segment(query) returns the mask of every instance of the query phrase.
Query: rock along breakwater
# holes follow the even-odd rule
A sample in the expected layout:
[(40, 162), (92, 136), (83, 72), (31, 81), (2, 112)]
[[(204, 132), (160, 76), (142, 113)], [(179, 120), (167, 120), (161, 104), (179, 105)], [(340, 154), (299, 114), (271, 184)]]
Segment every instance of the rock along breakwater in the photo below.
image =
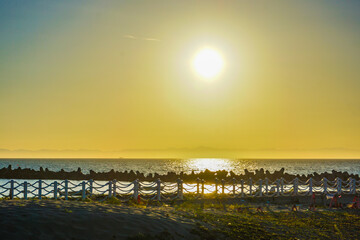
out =
[(229, 180), (234, 178), (246, 180), (250, 179), (257, 180), (266, 178), (273, 181), (277, 179), (282, 178), (289, 181), (297, 177), (300, 180), (305, 181), (310, 178), (319, 181), (325, 177), (329, 180), (333, 180), (337, 178), (345, 179), (352, 178), (358, 180), (360, 180), (359, 174), (350, 174), (347, 172), (341, 172), (334, 170), (331, 172), (319, 173), (315, 172), (307, 175), (291, 174), (286, 173), (284, 168), (273, 172), (266, 171), (262, 168), (253, 172), (251, 172), (246, 169), (244, 170), (244, 174), (236, 174), (231, 171), (222, 170), (214, 171), (207, 170), (196, 173), (193, 171), (190, 173), (179, 172), (181, 173), (170, 172), (163, 174), (151, 173), (146, 175), (138, 171), (126, 171), (122, 172), (112, 169), (107, 172), (96, 172), (91, 169), (89, 174), (84, 174), (79, 167), (76, 171), (71, 171), (67, 172), (62, 169), (59, 171), (52, 171), (46, 168), (44, 170), (41, 166), (39, 170), (28, 169), (28, 168), (23, 169), (19, 167), (15, 169), (10, 166), (0, 169), (0, 179), (56, 179), (60, 180), (64, 179), (73, 180), (91, 180), (89, 179), (108, 181), (115, 179), (119, 181), (133, 181), (137, 179), (141, 181), (153, 181), (160, 178), (163, 181), (175, 181), (179, 178), (186, 182), (196, 182), (197, 179), (203, 179), (208, 182), (215, 182), (215, 179), (219, 179)]

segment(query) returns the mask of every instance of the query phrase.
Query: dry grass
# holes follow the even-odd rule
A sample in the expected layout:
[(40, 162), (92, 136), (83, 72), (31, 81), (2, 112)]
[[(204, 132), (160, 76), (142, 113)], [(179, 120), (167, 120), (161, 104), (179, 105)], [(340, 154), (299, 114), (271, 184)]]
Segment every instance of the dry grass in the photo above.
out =
[[(193, 233), (197, 235), (202, 239), (360, 239), (360, 210), (354, 210), (350, 209), (344, 210), (334, 210), (322, 209), (315, 211), (306, 211), (293, 212), (289, 209), (280, 211), (271, 206), (265, 207), (264, 212), (257, 212), (257, 206), (241, 205), (229, 205), (224, 208), (224, 204), (195, 204), (186, 202), (176, 207), (177, 212), (184, 216), (198, 220), (197, 226)], [(237, 211), (240, 206), (241, 212)]]

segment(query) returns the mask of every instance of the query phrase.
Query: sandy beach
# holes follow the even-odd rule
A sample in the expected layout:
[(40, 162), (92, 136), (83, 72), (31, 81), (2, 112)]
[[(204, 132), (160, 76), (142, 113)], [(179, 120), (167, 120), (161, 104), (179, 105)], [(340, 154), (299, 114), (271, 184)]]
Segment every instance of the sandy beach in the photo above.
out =
[(72, 201), (36, 200), (4, 200), (0, 202), (0, 233), (1, 239), (82, 239), (126, 239), (132, 236), (141, 236), (141, 233), (150, 235), (157, 238), (168, 239), (197, 239), (197, 237), (189, 232), (194, 226), (195, 220), (185, 218), (158, 207), (139, 208), (112, 204), (92, 203)]
[(219, 200), (207, 201), (187, 201), (167, 204), (161, 203), (141, 204), (108, 202), (108, 203), (76, 201), (50, 200), (46, 199), (36, 200), (0, 200), (0, 239), (99, 239), (218, 239), (359, 239), (360, 230), (360, 211), (356, 209), (330, 209), (321, 204), (317, 206), (316, 211), (309, 211), (307, 203), (296, 204), (298, 211), (291, 211), (293, 204), (284, 203), (267, 204), (263, 201), (243, 203), (232, 203)]

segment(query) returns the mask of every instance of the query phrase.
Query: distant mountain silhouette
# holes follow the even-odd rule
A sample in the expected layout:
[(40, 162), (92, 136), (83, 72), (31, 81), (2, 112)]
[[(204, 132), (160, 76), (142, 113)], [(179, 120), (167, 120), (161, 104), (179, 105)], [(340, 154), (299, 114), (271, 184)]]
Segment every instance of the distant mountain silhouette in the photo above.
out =
[(334, 158), (338, 159), (347, 158), (360, 158), (360, 150), (353, 149), (337, 148), (315, 149), (226, 149), (203, 146), (191, 148), (136, 149), (127, 149), (112, 151), (108, 151), (85, 149), (41, 149), (37, 150), (19, 149), (12, 150), (4, 148), (0, 149), (0, 158), (120, 158), (118, 157), (127, 158), (266, 158), (283, 158), (287, 159), (292, 158)]

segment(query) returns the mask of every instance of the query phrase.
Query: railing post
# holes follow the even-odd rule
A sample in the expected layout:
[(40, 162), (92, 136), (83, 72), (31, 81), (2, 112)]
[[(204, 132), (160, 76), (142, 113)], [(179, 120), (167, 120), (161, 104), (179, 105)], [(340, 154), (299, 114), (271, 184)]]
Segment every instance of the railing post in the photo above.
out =
[(236, 180), (237, 179), (233, 178), (233, 194), (234, 198), (236, 194)]
[(293, 187), (293, 191), (294, 189), (293, 194), (294, 195), (296, 196), (298, 192), (298, 180), (300, 179), (296, 178), (294, 180)]
[(312, 195), (313, 191), (313, 180), (311, 177), (309, 180), (309, 195)]
[(218, 180), (219, 179), (215, 178), (215, 195), (219, 194), (218, 193)]
[(14, 180), (11, 180), (10, 183), (10, 191), (9, 196), (10, 194), (10, 199), (13, 199), (14, 197)]
[(323, 193), (326, 194), (327, 192), (327, 180), (324, 176), (323, 181)]
[(284, 180), (281, 176), (280, 183), (281, 195), (285, 194), (284, 193)]
[(245, 180), (241, 179), (241, 197), (244, 197), (244, 181)]
[(90, 198), (92, 196), (93, 192), (93, 179), (90, 179), (89, 182), (90, 187), (89, 188), (89, 192)]
[(108, 197), (111, 198), (112, 196), (112, 181), (109, 181), (108, 184)]
[(269, 184), (268, 178), (265, 178), (265, 194), (268, 195), (268, 192), (269, 188), (268, 190)]
[(138, 197), (139, 191), (139, 182), (137, 178), (133, 183), (134, 185), (134, 193), (133, 197), (136, 202)]
[(204, 197), (204, 181), (205, 183), (204, 179), (201, 180), (202, 186), (202, 191), (201, 189), (202, 193), (202, 197)]
[(198, 197), (200, 193), (200, 189), (198, 188), (200, 188), (199, 183), (200, 185), (200, 180), (201, 179), (197, 178), (197, 195)]
[(115, 178), (113, 181), (113, 196), (116, 197), (116, 184), (117, 180)]
[(349, 189), (349, 193), (352, 194), (353, 192), (352, 178), (350, 176), (347, 181), (348, 181)]
[(356, 179), (354, 179), (350, 177), (349, 179), (350, 191), (351, 194), (356, 194)]
[(65, 187), (65, 200), (68, 200), (68, 180), (66, 179), (64, 183), (65, 184), (64, 189)]
[(177, 194), (178, 199), (183, 200), (183, 182), (179, 177), (177, 181), (178, 185), (178, 189)]
[(259, 196), (262, 197), (262, 187), (263, 181), (261, 178), (259, 181)]
[(249, 181), (249, 193), (251, 197), (252, 195), (252, 178), (250, 178)]
[(161, 201), (161, 181), (159, 177), (157, 180), (157, 200), (160, 201)]
[(42, 198), (42, 181), (40, 178), (39, 182), (38, 195), (39, 200), (43, 199)]
[(54, 199), (57, 200), (58, 190), (57, 181), (54, 181)]
[(82, 183), (82, 200), (85, 200), (86, 198), (86, 184), (84, 180)]
[(276, 187), (277, 191), (276, 189), (277, 193), (276, 191), (276, 196), (280, 196), (280, 179), (276, 179)]
[(183, 181), (184, 180), (180, 179), (181, 183), (180, 187), (181, 185), (181, 192), (180, 199), (183, 200), (183, 188), (184, 190), (183, 185)]
[(356, 191), (356, 179), (352, 179), (353, 185), (353, 194), (354, 194), (358, 193)]
[(342, 190), (342, 182), (341, 178), (338, 177), (337, 180), (337, 193), (340, 194), (341, 194)]
[(226, 193), (225, 192), (225, 181), (226, 180), (222, 179), (222, 194)]
[(24, 199), (27, 200), (27, 191), (28, 193), (27, 186), (28, 184), (26, 180), (23, 184), (24, 184), (24, 193), (23, 193), (24, 195)]

